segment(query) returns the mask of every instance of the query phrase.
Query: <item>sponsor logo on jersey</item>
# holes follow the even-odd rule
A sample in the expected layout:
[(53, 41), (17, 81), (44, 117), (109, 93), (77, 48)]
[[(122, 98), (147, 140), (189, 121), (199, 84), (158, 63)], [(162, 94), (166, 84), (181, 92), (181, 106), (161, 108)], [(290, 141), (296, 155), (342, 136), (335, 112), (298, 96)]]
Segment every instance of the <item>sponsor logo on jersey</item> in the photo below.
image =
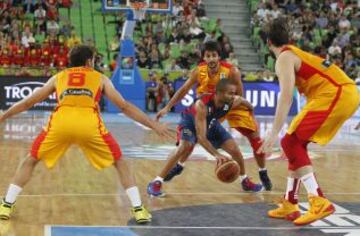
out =
[(60, 96), (60, 100), (61, 100), (66, 96), (88, 96), (92, 98), (93, 96), (93, 95), (92, 91), (91, 91), (87, 89), (76, 89), (72, 88), (70, 89), (66, 89)]

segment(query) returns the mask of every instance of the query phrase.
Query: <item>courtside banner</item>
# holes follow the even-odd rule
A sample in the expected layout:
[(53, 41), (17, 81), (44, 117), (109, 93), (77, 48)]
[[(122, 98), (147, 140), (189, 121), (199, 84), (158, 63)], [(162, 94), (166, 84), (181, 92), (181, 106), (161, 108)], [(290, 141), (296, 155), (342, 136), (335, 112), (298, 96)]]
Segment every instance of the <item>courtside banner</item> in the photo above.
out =
[[(17, 102), (30, 95), (37, 89), (41, 87), (46, 83), (49, 78), (45, 77), (22, 77), (0, 76), (0, 109), (6, 109)], [(34, 105), (30, 110), (53, 110), (57, 103), (55, 92), (47, 99), (39, 103)]]
[[(247, 100), (251, 102), (255, 109), (255, 115), (275, 115), (276, 108), (278, 99), (280, 94), (280, 89), (278, 83), (261, 82), (257, 82), (249, 83), (243, 82), (244, 90), (244, 96)], [(300, 96), (296, 91), (293, 97), (293, 101), (289, 113), (289, 115), (293, 116), (297, 114), (299, 110), (299, 102)]]
[[(277, 83), (261, 82), (243, 82), (244, 90), (244, 96), (247, 100), (251, 102), (255, 109), (255, 115), (274, 115), (276, 110), (277, 101), (280, 94), (279, 86)], [(189, 91), (189, 92), (180, 102), (176, 104), (175, 108), (175, 112), (180, 112), (188, 107), (195, 101), (196, 97), (196, 91), (195, 87)], [(298, 93), (294, 93), (293, 102), (290, 110), (289, 115), (296, 115), (299, 110), (299, 97)], [(178, 90), (185, 82), (184, 80), (175, 80), (175, 90)]]

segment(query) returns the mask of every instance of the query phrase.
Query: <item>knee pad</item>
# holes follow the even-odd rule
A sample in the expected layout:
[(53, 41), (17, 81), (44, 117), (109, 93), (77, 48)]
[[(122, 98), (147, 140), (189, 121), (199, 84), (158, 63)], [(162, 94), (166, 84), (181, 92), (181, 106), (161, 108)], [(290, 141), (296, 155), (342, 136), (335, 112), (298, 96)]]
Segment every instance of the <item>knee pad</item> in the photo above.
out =
[(287, 134), (282, 138), (280, 143), (283, 150), (286, 156), (290, 161), (294, 155), (294, 151), (292, 147), (296, 144), (296, 137), (292, 135)]
[(256, 158), (257, 157), (265, 158), (265, 153), (262, 153), (258, 154), (257, 152), (260, 147), (262, 144), (262, 139), (259, 137), (255, 137), (257, 138), (248, 138), (249, 141), (253, 150), (253, 152)]
[(285, 154), (288, 159), (289, 163), (289, 170), (295, 171), (296, 170), (304, 166), (311, 165), (311, 162), (307, 152), (307, 142), (305, 142), (297, 138), (298, 137), (294, 134), (288, 135), (290, 134), (286, 134), (281, 141), (281, 146), (283, 149)]
[(251, 130), (246, 128), (237, 128), (235, 129), (248, 139), (253, 150), (254, 155), (257, 157), (265, 157), (265, 155), (264, 153), (258, 154), (256, 153), (257, 151), (260, 147), (262, 143), (262, 139), (259, 137), (252, 138), (251, 135), (255, 132)]

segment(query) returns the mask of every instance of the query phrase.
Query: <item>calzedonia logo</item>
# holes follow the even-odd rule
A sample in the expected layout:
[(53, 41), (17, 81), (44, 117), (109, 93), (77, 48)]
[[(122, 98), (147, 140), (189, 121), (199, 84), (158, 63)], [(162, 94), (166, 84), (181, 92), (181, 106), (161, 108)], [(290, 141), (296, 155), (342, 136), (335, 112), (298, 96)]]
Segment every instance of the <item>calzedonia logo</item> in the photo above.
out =
[(93, 93), (89, 89), (85, 89), (83, 88), (81, 89), (66, 89), (60, 96), (60, 100), (61, 100), (66, 96), (78, 96), (83, 95), (91, 97), (93, 97)]

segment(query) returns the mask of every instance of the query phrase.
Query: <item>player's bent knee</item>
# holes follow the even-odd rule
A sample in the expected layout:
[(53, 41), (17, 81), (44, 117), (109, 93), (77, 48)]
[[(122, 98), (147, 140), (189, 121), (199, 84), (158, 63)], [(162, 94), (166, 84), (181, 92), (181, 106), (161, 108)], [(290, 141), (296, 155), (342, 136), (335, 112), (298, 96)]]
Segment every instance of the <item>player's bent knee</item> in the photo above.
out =
[(229, 154), (235, 159), (237, 158), (242, 159), (243, 158), (242, 154), (239, 149), (234, 149), (236, 150), (230, 150)]
[(284, 152), (286, 157), (291, 161), (292, 157), (294, 156), (293, 149), (293, 145), (295, 145), (295, 137), (291, 135), (287, 134), (282, 138), (280, 143), (282, 148)]
[(177, 153), (178, 152), (179, 154), (186, 155), (190, 155), (194, 148), (194, 145), (192, 143), (184, 141), (182, 141), (178, 147)]
[(288, 165), (288, 170), (292, 171), (296, 171), (297, 168), (295, 167), (293, 163), (289, 162)]
[(309, 157), (302, 156), (299, 156), (295, 157), (293, 162), (291, 164), (292, 169), (290, 169), (295, 171), (305, 166), (307, 166), (312, 165), (312, 164)]
[(289, 167), (288, 165), (289, 170), (295, 171), (296, 170), (302, 167), (309, 165), (311, 165), (311, 162), (306, 149), (306, 145), (293, 134), (291, 135), (287, 134), (282, 138), (281, 143), (281, 147), (282, 147), (285, 154), (289, 161)]
[(284, 152), (287, 150), (288, 150), (288, 148), (291, 143), (291, 136), (287, 134), (280, 140), (281, 147), (283, 148)]
[(243, 156), (239, 148), (235, 145), (235, 146), (228, 150), (227, 149), (228, 154), (230, 154), (232, 158), (236, 160), (240, 160), (243, 159)]

